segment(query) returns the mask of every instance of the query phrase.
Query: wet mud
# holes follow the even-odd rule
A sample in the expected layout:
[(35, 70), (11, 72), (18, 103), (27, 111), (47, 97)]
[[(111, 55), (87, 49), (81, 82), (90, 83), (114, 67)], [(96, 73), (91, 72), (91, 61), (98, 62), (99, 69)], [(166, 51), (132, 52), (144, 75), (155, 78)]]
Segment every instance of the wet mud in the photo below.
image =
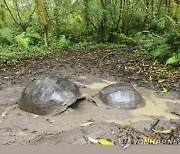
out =
[[(11, 144), (90, 144), (87, 137), (98, 138), (105, 138), (112, 141), (113, 143), (118, 144), (120, 139), (126, 131), (133, 132), (134, 138), (141, 137), (145, 135), (151, 136), (153, 134), (152, 129), (166, 130), (171, 128), (175, 131), (173, 135), (178, 137), (180, 121), (179, 117), (180, 105), (180, 100), (176, 96), (172, 97), (172, 93), (170, 98), (169, 95), (161, 94), (143, 87), (137, 87), (137, 85), (133, 85), (137, 91), (141, 94), (145, 101), (145, 105), (144, 107), (132, 110), (124, 110), (110, 107), (101, 102), (97, 95), (101, 89), (111, 84), (119, 82), (111, 78), (102, 79), (97, 76), (84, 75), (82, 76), (74, 75), (68, 78), (79, 87), (82, 94), (87, 99), (77, 103), (76, 105), (70, 107), (64, 112), (56, 116), (52, 115), (40, 116), (20, 110), (17, 104), (17, 101), (20, 97), (25, 85), (18, 85), (5, 88), (0, 91), (0, 144), (6, 145)], [(153, 125), (157, 120), (159, 121), (157, 125), (153, 126)]]

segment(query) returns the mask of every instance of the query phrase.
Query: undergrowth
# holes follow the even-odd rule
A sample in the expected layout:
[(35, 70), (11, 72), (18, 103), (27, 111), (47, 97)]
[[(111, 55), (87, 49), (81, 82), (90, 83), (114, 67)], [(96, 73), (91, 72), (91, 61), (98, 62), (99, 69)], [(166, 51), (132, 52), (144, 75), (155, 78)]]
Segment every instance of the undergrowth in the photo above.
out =
[[(49, 42), (50, 42), (48, 47), (42, 46), (37, 34), (31, 32), (31, 36), (30, 34), (24, 32), (16, 36), (11, 35), (11, 31), (9, 29), (5, 29), (5, 31), (0, 31), (1, 36), (0, 55), (0, 66), (10, 65), (14, 65), (26, 59), (34, 59), (36, 58), (41, 59), (50, 55), (55, 51), (59, 50), (59, 51), (68, 49), (73, 51), (88, 50), (98, 48), (104, 48), (108, 49), (115, 48), (130, 48), (138, 45), (141, 47), (137, 52), (145, 53), (149, 53), (152, 57), (152, 59), (158, 59), (160, 62), (166, 64), (164, 65), (179, 66), (180, 64), (180, 34), (176, 31), (172, 33), (166, 33), (162, 35), (158, 35), (152, 32), (148, 31), (139, 32), (134, 35), (136, 36), (128, 37), (124, 34), (119, 34), (115, 33), (111, 38), (113, 38), (113, 42), (105, 43), (98, 43), (95, 41), (85, 41), (76, 43), (72, 42), (70, 38), (66, 37), (65, 35), (61, 35), (58, 40), (50, 39)], [(33, 44), (36, 43), (36, 45)]]

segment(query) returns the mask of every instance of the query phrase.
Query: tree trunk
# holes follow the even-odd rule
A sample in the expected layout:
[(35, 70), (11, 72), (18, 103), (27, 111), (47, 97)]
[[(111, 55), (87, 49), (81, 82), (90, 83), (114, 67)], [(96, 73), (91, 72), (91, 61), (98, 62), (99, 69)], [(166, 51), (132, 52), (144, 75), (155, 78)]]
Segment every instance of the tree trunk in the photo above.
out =
[(99, 41), (105, 43), (106, 42), (108, 38), (107, 39), (108, 35), (108, 28), (107, 21), (108, 23), (107, 16), (107, 7), (110, 2), (109, 0), (101, 0), (103, 14), (99, 29), (98, 30)]
[(86, 32), (90, 31), (89, 30), (89, 24), (90, 26), (89, 21), (89, 0), (84, 0), (84, 6), (85, 6), (84, 10), (84, 14), (86, 25)]
[(3, 24), (5, 23), (5, 17), (4, 10), (0, 8), (0, 22), (1, 20), (0, 24), (0, 28), (3, 28)]
[(48, 46), (48, 26), (47, 19), (45, 11), (42, 0), (36, 0), (38, 8), (41, 13), (43, 23), (44, 27), (44, 36), (45, 46)]
[(58, 0), (54, 0), (55, 7), (54, 8), (55, 24), (56, 24), (55, 27), (55, 32), (56, 38), (58, 38), (60, 33), (59, 20), (59, 10), (58, 12), (59, 7), (60, 3), (59, 5), (60, 1)]
[(144, 22), (147, 24), (148, 23), (149, 13), (149, 0), (146, 0), (145, 4), (146, 6), (146, 13)]
[(161, 9), (163, 2), (163, 0), (159, 0), (158, 3), (158, 4), (157, 17), (160, 18), (161, 14)]
[(151, 10), (153, 14), (154, 12), (154, 0), (151, 0)]

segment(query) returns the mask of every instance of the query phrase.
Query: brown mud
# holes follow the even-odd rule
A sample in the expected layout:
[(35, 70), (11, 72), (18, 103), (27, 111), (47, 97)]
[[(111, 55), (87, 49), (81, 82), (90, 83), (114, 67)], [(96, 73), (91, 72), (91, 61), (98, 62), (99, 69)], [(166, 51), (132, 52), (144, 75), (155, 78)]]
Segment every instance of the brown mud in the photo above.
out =
[[(160, 64), (156, 63), (148, 57), (144, 61), (143, 56), (134, 53), (128, 52), (118, 59), (117, 55), (121, 53), (120, 49), (113, 49), (110, 51), (101, 49), (89, 51), (76, 51), (76, 53), (69, 51), (61, 51), (57, 52), (51, 57), (41, 60), (27, 60), (23, 63), (18, 65), (1, 68), (0, 77), (0, 144), (6, 145), (13, 144), (90, 144), (87, 137), (91, 137), (95, 139), (102, 138), (110, 140), (115, 144), (119, 144), (119, 139), (124, 136), (131, 134), (132, 142), (145, 136), (155, 139), (180, 139), (180, 109), (179, 68), (171, 69)], [(56, 116), (49, 115), (45, 116), (40, 116), (25, 112), (19, 109), (16, 103), (20, 96), (23, 89), (28, 82), (32, 80), (45, 75), (57, 75), (68, 79), (72, 81), (80, 87), (81, 92), (87, 99), (77, 103), (77, 105), (71, 107), (61, 114)], [(103, 104), (96, 96), (99, 91), (106, 86), (118, 82), (126, 82), (130, 83), (140, 92), (146, 103), (145, 107), (129, 111), (119, 109), (111, 108)], [(145, 74), (138, 75), (138, 70), (131, 71), (127, 69), (130, 61), (131, 63), (131, 68), (142, 69)], [(166, 70), (165, 74), (156, 74), (151, 70), (160, 70), (161, 67)], [(116, 56), (105, 56), (110, 52), (117, 52)], [(166, 93), (161, 92), (163, 88), (169, 89)], [(147, 78), (151, 73), (151, 81)], [(172, 130), (163, 134), (164, 130)], [(149, 67), (141, 65), (148, 63)], [(167, 76), (161, 76), (171, 74), (171, 78)], [(131, 61), (136, 57), (136, 62)], [(150, 68), (153, 64), (155, 68)], [(134, 78), (137, 75), (139, 79)], [(106, 60), (109, 60), (108, 65)], [(119, 64), (116, 62), (120, 60)], [(145, 68), (150, 70), (143, 70)], [(120, 76), (116, 74), (123, 74)]]

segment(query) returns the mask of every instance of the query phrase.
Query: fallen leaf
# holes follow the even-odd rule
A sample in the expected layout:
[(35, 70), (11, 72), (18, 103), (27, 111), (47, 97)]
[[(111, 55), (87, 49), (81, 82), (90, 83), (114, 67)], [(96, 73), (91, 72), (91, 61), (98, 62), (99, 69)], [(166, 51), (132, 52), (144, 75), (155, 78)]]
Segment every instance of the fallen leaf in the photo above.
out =
[(52, 119), (54, 120), (52, 120), (48, 122), (52, 123), (56, 120)]
[(155, 133), (168, 134), (172, 132), (172, 131), (171, 127), (170, 129), (161, 131), (159, 130), (155, 130), (153, 129), (154, 134)]
[(165, 88), (163, 88), (163, 91), (161, 92), (166, 93), (168, 90)]
[(6, 77), (2, 77), (5, 79), (9, 79), (9, 77), (5, 76)]
[(166, 80), (163, 79), (161, 79), (157, 81), (159, 82), (157, 83), (162, 83)]
[(105, 139), (99, 139), (98, 142), (103, 145), (115, 145), (113, 143)]
[(157, 144), (156, 140), (152, 138), (145, 136), (143, 138), (145, 142), (146, 142), (150, 144)]
[(89, 123), (85, 123), (80, 125), (81, 127), (85, 127), (90, 125), (94, 123), (92, 122), (87, 122)]
[(150, 75), (149, 80), (152, 81), (153, 79), (152, 75), (151, 77)]
[(88, 140), (92, 143), (93, 143), (97, 144), (98, 142), (99, 141), (93, 138), (89, 137), (88, 136)]
[(133, 69), (133, 67), (126, 67), (129, 69)]
[(128, 124), (128, 126), (132, 124), (132, 121), (130, 120), (128, 120), (126, 124), (127, 126)]

